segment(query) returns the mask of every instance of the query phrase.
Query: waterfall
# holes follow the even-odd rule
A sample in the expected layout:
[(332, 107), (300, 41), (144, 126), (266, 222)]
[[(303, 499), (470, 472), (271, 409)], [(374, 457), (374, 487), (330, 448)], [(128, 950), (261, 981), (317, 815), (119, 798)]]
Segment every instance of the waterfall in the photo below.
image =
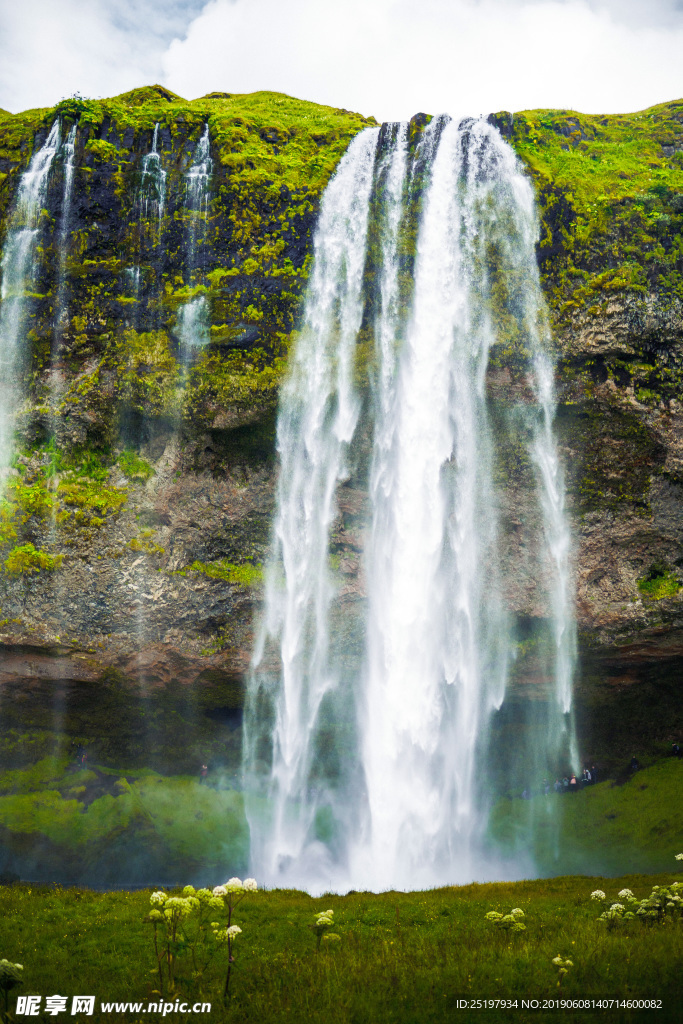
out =
[(75, 170), (75, 144), (77, 125), (74, 124), (61, 148), (61, 152), (63, 156), (63, 172), (64, 176), (61, 212), (58, 235), (58, 275), (56, 307), (54, 321), (54, 340), (53, 349), (56, 349), (63, 330), (67, 310), (64, 298), (64, 293), (67, 247)]
[(161, 164), (161, 160), (158, 148), (159, 123), (157, 122), (154, 129), (151, 151), (143, 158), (141, 178), (138, 199), (141, 218), (146, 219), (151, 215), (156, 216), (157, 220), (157, 234), (160, 236), (164, 212), (166, 196), (166, 173)]
[[(186, 275), (190, 285), (197, 261), (197, 245), (205, 232), (210, 194), (210, 181), (212, 170), (212, 162), (210, 154), (210, 144), (209, 127), (207, 123), (202, 135), (196, 145), (192, 164), (186, 174), (186, 204), (189, 215), (186, 225)], [(178, 332), (182, 349), (187, 353), (193, 349), (203, 346), (209, 342), (208, 308), (204, 294), (199, 294), (178, 309)]]
[[(266, 578), (266, 611), (254, 657), (253, 677), (245, 727), (246, 771), (251, 778), (258, 773), (264, 756), (271, 761), (265, 791), (268, 806), (262, 821), (259, 812), (263, 797), (257, 792), (249, 807), (253, 854), (261, 869), (261, 877), (275, 878), (291, 864), (305, 875), (307, 861), (328, 860), (327, 846), (319, 840), (311, 841), (311, 830), (320, 829), (327, 794), (323, 782), (314, 787), (311, 778), (325, 695), (338, 689), (338, 678), (329, 655), (328, 613), (333, 594), (328, 553), (330, 527), (336, 511), (335, 488), (346, 475), (345, 456), (356, 427), (359, 407), (352, 380), (354, 350), (362, 315), (362, 287), (369, 203), (378, 130), (369, 128), (353, 140), (324, 196), (314, 241), (314, 262), (308, 289), (303, 326), (284, 391), (277, 432), (277, 446), (281, 462), (273, 551)], [(270, 679), (267, 671), (273, 644), (279, 652), (282, 670)]]
[(40, 218), (44, 206), (51, 166), (60, 144), (60, 125), (56, 120), (42, 148), (32, 158), (28, 169), (22, 174), (14, 207), (9, 220), (9, 227), (2, 260), (2, 283), (0, 298), (0, 470), (5, 471), (12, 457), (13, 439), (13, 422), (19, 394), (16, 377), (18, 371), (30, 289), (35, 271), (35, 256), (40, 233)]
[[(508, 399), (532, 464), (530, 498), (539, 522), (537, 548), (553, 651), (552, 685), (541, 730), (534, 735), (533, 765), (546, 765), (567, 733), (575, 639), (572, 605), (570, 535), (565, 513), (563, 479), (554, 436), (553, 364), (535, 253), (538, 232), (532, 187), (497, 130), (483, 120), (432, 120), (411, 155), (406, 124), (366, 130), (354, 140), (323, 198), (302, 328), (282, 394), (278, 425), (279, 476), (273, 550), (268, 570), (263, 619), (254, 654), (246, 711), (244, 764), (254, 869), (268, 884), (326, 888), (412, 888), (485, 877), (500, 870), (484, 861), (490, 716), (504, 703), (516, 641), (509, 580), (501, 543), (502, 495), (495, 471), (502, 441), (494, 425), (487, 376), (493, 346), (516, 338), (527, 385)], [(355, 348), (370, 330), (375, 338), (366, 420), (372, 437), (365, 556), (364, 654), (354, 661), (339, 654), (337, 595), (341, 584), (329, 554), (337, 515), (337, 490), (363, 441), (362, 393), (353, 383)]]

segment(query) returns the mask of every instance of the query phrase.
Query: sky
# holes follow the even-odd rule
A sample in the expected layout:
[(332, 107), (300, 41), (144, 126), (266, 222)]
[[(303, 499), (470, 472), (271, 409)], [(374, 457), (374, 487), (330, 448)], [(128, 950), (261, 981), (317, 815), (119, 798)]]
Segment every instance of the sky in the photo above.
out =
[(37, 106), (49, 106), (75, 93), (88, 97), (110, 96), (141, 85), (159, 83), (190, 100), (211, 91), (244, 92), (266, 89), (375, 116), (379, 120), (404, 120), (417, 112), (458, 114), (549, 107), (595, 113), (629, 112), (683, 96), (683, 0), (207, 0), (0, 0), (0, 107), (15, 112)]

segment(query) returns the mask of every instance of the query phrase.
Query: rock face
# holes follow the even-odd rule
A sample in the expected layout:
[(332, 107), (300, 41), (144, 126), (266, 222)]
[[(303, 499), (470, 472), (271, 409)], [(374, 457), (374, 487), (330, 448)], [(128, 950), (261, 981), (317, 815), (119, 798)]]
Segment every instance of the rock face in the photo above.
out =
[[(53, 110), (0, 116), (0, 212), (7, 232), (20, 174), (58, 117), (64, 135), (76, 123), (74, 190), (65, 214), (63, 156), (58, 156), (48, 189), (30, 294), (24, 298), (26, 345), (17, 387), (21, 397), (17, 456), (0, 516), (0, 680), (5, 763), (26, 763), (53, 749), (56, 733), (87, 745), (99, 763), (192, 772), (205, 759), (233, 774), (238, 767), (240, 712), (273, 510), (277, 394), (310, 262), (312, 233), (321, 194), (350, 138), (369, 122), (359, 116), (267, 93), (238, 98), (216, 93), (190, 104), (155, 87), (106, 101), (67, 100)], [(683, 648), (683, 169), (678, 143), (683, 105), (670, 104), (637, 118), (582, 118), (564, 111), (495, 115), (494, 121), (526, 163), (537, 185), (541, 215), (540, 261), (558, 350), (558, 421), (576, 540), (576, 591), (581, 653), (576, 697), (580, 739), (586, 757), (617, 760), (631, 741), (654, 752), (675, 738), (683, 720), (678, 674)], [(534, 628), (544, 613), (543, 580), (534, 561), (527, 467), (511, 433), (504, 467), (503, 522), (510, 566), (509, 603), (519, 623), (520, 653), (514, 682), (520, 702), (535, 697)], [(355, 473), (340, 493), (334, 548), (346, 583), (339, 597), (340, 634), (352, 647), (354, 618), (364, 598), (362, 555), (368, 438), (358, 440)], [(204, 125), (209, 125), (214, 172), (193, 260), (188, 255), (187, 172)], [(500, 345), (493, 350), (488, 385), (494, 411), (527, 387), (511, 355)], [(143, 203), (143, 163), (156, 127), (166, 181), (163, 208)], [(205, 304), (208, 344), (188, 352), (181, 343), (180, 310), (199, 297)], [(637, 162), (603, 171), (599, 162), (630, 131)], [(415, 146), (429, 118), (419, 114), (410, 125)], [(16, 738), (29, 732), (41, 734), (24, 756)]]

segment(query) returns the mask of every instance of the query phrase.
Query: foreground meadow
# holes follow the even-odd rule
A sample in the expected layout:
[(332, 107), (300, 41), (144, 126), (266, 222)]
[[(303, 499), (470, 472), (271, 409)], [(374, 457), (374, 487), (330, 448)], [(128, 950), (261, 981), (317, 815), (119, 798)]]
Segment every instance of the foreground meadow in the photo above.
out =
[[(8, 1020), (26, 1020), (15, 1014), (17, 995), (42, 995), (39, 1020), (57, 1020), (61, 1014), (45, 1015), (45, 996), (67, 996), (65, 1019), (141, 1022), (164, 1018), (164, 1013), (147, 1005), (168, 1000), (165, 1019), (177, 1021), (294, 1022), (411, 1024), (463, 1020), (682, 1020), (683, 921), (680, 914), (651, 924), (637, 918), (611, 925), (598, 917), (627, 888), (638, 898), (648, 896), (653, 886), (670, 884), (681, 864), (672, 860), (672, 871), (656, 876), (631, 875), (615, 879), (577, 877), (456, 887), (411, 893), (327, 895), (317, 899), (297, 891), (247, 892), (231, 916), (242, 931), (234, 940), (229, 999), (224, 1003), (227, 945), (175, 946), (175, 988), (169, 989), (167, 962), (157, 963), (149, 914), (151, 891), (111, 892), (16, 885), (0, 887), (0, 957), (23, 965), (22, 984), (10, 991)], [(506, 914), (513, 909), (523, 911), (524, 929), (505, 931), (484, 916), (491, 910)], [(94, 1015), (71, 1014), (73, 995), (96, 995)], [(211, 1002), (211, 1010), (200, 1015), (179, 1011), (182, 1002)], [(332, 909), (334, 922), (315, 933), (316, 915)], [(104, 1010), (101, 1001), (141, 1003), (137, 1009)], [(473, 1000), (512, 1000), (514, 1004), (477, 1008)], [(633, 1009), (630, 1001), (657, 1000), (658, 1009)], [(606, 904), (591, 898), (595, 889), (605, 892)], [(557, 957), (572, 960), (561, 975)], [(584, 1005), (587, 1000), (611, 1001), (601, 1007)], [(205, 952), (214, 951), (207, 966)], [(557, 999), (570, 1004), (558, 1009)]]

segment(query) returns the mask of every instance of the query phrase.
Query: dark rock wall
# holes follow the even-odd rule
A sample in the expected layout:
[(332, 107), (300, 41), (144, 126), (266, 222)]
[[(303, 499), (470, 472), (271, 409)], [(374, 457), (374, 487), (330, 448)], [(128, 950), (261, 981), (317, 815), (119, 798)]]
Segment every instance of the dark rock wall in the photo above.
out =
[[(269, 94), (184, 101), (157, 88), (106, 101), (65, 100), (57, 109), (0, 118), (0, 210), (6, 232), (20, 173), (59, 115), (65, 129), (78, 122), (74, 187), (64, 259), (57, 246), (62, 214), (63, 170), (58, 157), (51, 177), (26, 324), (26, 361), (22, 368), (19, 449), (0, 523), (0, 676), (3, 729), (15, 736), (29, 729), (42, 731), (46, 750), (56, 722), (105, 761), (191, 771), (205, 757), (237, 768), (240, 709), (273, 507), (276, 398), (310, 262), (312, 232), (322, 191), (351, 137), (367, 123), (359, 116)], [(677, 671), (683, 644), (683, 321), (680, 276), (683, 176), (675, 140), (678, 108), (671, 104), (653, 120), (607, 126), (563, 112), (496, 115), (499, 128), (517, 149), (537, 184), (542, 217), (539, 256), (558, 352), (558, 430), (576, 539), (577, 613), (582, 651), (577, 687), (578, 719), (587, 756), (617, 759), (626, 741), (643, 742), (654, 753), (683, 726)], [(512, 703), (537, 698), (542, 670), (534, 654), (534, 629), (544, 614), (543, 590), (533, 552), (534, 518), (528, 472), (512, 433), (500, 468), (512, 609), (518, 620), (519, 650)], [(362, 530), (368, 438), (358, 441), (356, 474), (342, 494), (332, 546), (344, 576), (339, 633), (353, 650), (354, 618), (363, 601)], [(192, 266), (188, 265), (184, 178), (205, 123), (210, 125), (213, 164), (212, 197)], [(489, 382), (493, 415), (505, 421), (507, 408), (525, 389), (522, 368), (502, 342), (493, 353)], [(153, 210), (142, 216), (138, 198), (142, 164), (156, 124), (168, 191), (161, 226)], [(188, 359), (179, 346), (178, 310), (198, 294), (206, 296), (211, 344)], [(608, 170), (628, 131), (667, 178), (640, 202), (642, 167)], [(606, 169), (598, 184), (586, 176), (597, 156)], [(413, 146), (428, 119), (421, 114), (410, 123)]]

